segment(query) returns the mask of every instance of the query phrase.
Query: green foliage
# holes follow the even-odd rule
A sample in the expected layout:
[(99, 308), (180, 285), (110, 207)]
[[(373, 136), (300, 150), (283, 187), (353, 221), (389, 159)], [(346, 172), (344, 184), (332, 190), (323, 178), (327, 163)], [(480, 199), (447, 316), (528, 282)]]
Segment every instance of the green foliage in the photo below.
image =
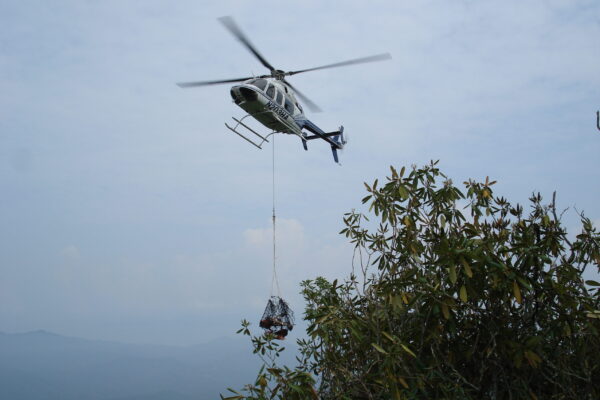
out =
[[(263, 361), (263, 365), (259, 371), (254, 384), (248, 384), (239, 392), (231, 388), (227, 390), (234, 395), (225, 397), (221, 394), (221, 400), (235, 400), (242, 399), (253, 400), (282, 399), (299, 400), (318, 399), (317, 393), (314, 388), (315, 380), (311, 374), (301, 369), (292, 370), (287, 367), (278, 365), (277, 360), (284, 348), (275, 338), (274, 334), (269, 334), (261, 336), (251, 336), (249, 328), (250, 322), (243, 320), (241, 329), (236, 333), (251, 337), (254, 351)], [(300, 363), (305, 364), (306, 360), (302, 359)]]
[[(493, 182), (466, 181), (463, 192), (440, 172), (435, 162), (424, 167), (398, 171), (393, 168), (384, 186), (365, 184), (368, 194), (362, 201), (369, 206), (370, 216), (354, 212), (345, 215), (343, 233), (355, 246), (355, 261), (350, 278), (341, 283), (320, 278), (303, 283), (309, 339), (299, 341), (303, 356), (295, 370), (284, 369), (285, 380), (267, 374), (266, 379), (274, 379), (280, 392), (296, 372), (304, 377), (303, 398), (313, 398), (311, 375), (318, 377), (317, 391), (320, 399), (482, 399), (526, 398), (535, 399), (600, 399), (600, 294), (598, 281), (583, 281), (582, 274), (588, 266), (598, 268), (600, 261), (600, 237), (589, 219), (581, 213), (582, 231), (571, 242), (562, 224), (553, 201), (545, 206), (539, 193), (531, 196), (529, 212), (493, 194)], [(290, 398), (276, 393), (278, 397), (246, 397), (251, 398)]]

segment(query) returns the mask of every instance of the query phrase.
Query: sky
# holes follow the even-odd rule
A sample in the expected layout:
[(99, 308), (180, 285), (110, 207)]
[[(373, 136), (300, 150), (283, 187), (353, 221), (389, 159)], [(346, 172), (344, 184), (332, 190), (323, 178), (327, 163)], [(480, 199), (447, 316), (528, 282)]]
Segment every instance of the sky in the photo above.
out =
[(398, 168), (440, 160), (440, 168), (457, 183), (469, 179), (496, 179), (495, 193), (521, 203), (538, 190), (548, 201), (555, 190), (559, 208), (570, 208), (563, 221), (573, 235), (580, 227), (575, 209), (583, 212), (600, 226), (600, 132), (596, 128), (596, 111), (600, 109), (600, 4), (596, 1), (305, 1), (301, 2), (191, 1), (26, 1), (0, 3), (0, 332), (18, 332), (41, 329), (71, 336), (128, 342), (187, 345), (233, 335), (243, 317), (256, 322), (271, 291), (271, 147), (259, 151), (225, 129), (223, 123), (244, 113), (231, 102), (228, 85), (181, 90), (175, 82), (233, 78), (268, 72), (216, 19), (230, 14), (269, 62), (282, 70), (301, 69), (389, 51), (393, 60), (291, 76), (290, 81), (325, 111), (307, 116), (328, 132), (343, 124), (350, 143), (341, 155), (342, 166), (334, 165), (328, 145), (311, 141), (306, 153), (296, 137), (276, 136), (278, 270), (282, 294), (301, 318), (303, 304), (298, 283), (320, 275), (333, 279), (349, 275), (353, 248), (340, 234), (343, 213), (362, 207), (363, 183), (386, 177), (390, 164)]

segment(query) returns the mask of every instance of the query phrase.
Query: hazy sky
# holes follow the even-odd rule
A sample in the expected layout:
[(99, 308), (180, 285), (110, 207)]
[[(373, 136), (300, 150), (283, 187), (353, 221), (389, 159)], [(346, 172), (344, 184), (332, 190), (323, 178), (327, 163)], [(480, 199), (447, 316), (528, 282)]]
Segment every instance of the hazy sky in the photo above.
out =
[(400, 167), (441, 159), (441, 167), (456, 183), (471, 178), (499, 180), (495, 192), (522, 203), (535, 190), (548, 198), (557, 190), (559, 207), (572, 207), (565, 220), (573, 233), (578, 226), (574, 206), (600, 224), (600, 133), (595, 129), (596, 110), (600, 109), (600, 4), (596, 1), (347, 1), (259, 2), (237, 1), (0, 1), (0, 331), (15, 332), (42, 328), (67, 335), (135, 342), (189, 344), (234, 334), (241, 318), (258, 319), (270, 292), (271, 148), (259, 151), (225, 129), (223, 123), (244, 113), (230, 101), (228, 85), (182, 90), (174, 82), (228, 78), (267, 72), (216, 20), (231, 14), (267, 59), (280, 69), (299, 69), (390, 51), (394, 60), (293, 76), (289, 80), (325, 110), (307, 116), (328, 131), (343, 124), (351, 140), (339, 166), (333, 163), (328, 145), (312, 141), (306, 153), (296, 137), (277, 136), (280, 275), (283, 294), (300, 315), (299, 281), (317, 276), (344, 277), (349, 273), (353, 249), (339, 234), (343, 213), (359, 206), (364, 193), (362, 182), (385, 177), (391, 164)]

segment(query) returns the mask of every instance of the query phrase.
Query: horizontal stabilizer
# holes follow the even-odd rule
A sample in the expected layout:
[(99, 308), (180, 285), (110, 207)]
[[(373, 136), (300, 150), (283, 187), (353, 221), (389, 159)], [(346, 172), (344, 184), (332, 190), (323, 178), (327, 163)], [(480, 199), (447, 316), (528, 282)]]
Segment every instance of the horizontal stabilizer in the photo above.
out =
[(325, 141), (330, 144), (335, 162), (339, 163), (337, 151), (343, 149), (346, 142), (343, 136), (343, 126), (337, 131), (325, 133), (325, 132), (315, 124), (309, 120), (302, 120), (301, 127), (306, 129), (315, 135), (309, 136), (304, 136), (303, 144), (307, 149), (306, 144), (307, 140), (321, 139)]

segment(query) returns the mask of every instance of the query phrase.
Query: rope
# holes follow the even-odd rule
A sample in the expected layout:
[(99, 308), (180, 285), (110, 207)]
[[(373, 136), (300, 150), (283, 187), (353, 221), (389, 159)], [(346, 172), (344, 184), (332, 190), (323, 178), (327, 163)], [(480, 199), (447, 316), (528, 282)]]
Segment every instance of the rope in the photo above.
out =
[(276, 224), (275, 201), (275, 134), (272, 137), (273, 144), (272, 151), (272, 202), (273, 206), (272, 210), (273, 238), (273, 270), (271, 288), (271, 292), (270, 296), (273, 297), (275, 286), (277, 289), (277, 296), (281, 298), (281, 292), (278, 280), (276, 268)]

